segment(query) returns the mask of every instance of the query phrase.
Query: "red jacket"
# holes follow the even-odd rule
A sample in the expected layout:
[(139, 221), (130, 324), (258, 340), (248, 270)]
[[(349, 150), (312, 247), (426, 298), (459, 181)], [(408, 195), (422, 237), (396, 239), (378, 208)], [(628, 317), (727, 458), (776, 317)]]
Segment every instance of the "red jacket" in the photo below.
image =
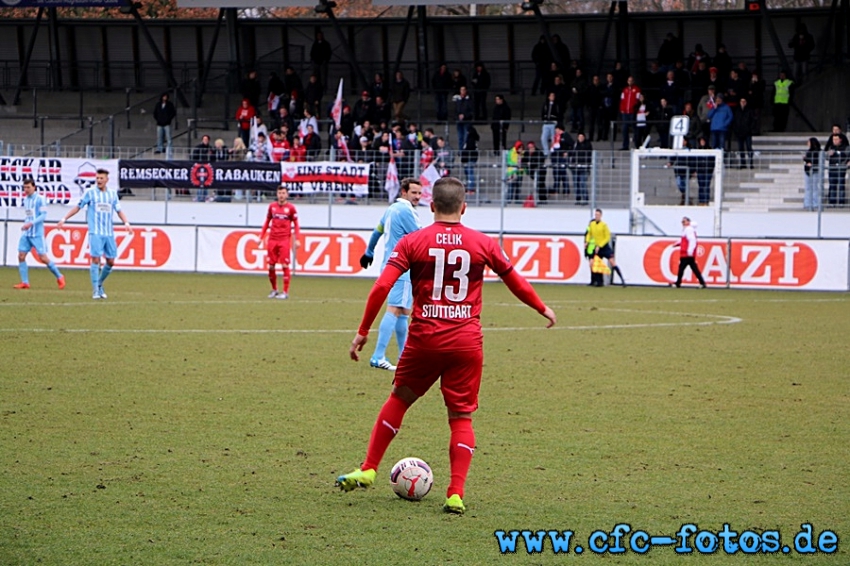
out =
[(630, 114), (634, 114), (637, 108), (638, 102), (638, 96), (641, 92), (641, 89), (635, 85), (630, 86), (632, 87), (626, 86), (621, 93), (620, 106), (620, 113)]
[(254, 108), (249, 104), (247, 108), (241, 106), (237, 109), (235, 117), (239, 125), (242, 130), (250, 130), (251, 126), (251, 120), (256, 114)]

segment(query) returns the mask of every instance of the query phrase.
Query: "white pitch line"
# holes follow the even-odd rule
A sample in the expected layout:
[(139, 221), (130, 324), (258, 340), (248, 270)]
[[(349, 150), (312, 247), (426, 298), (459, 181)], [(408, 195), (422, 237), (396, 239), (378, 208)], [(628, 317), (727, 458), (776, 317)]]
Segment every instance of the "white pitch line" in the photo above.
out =
[[(74, 333), (143, 334), (341, 334), (347, 334), (355, 331), (351, 329), (65, 329), (43, 328), (0, 328), (0, 333)], [(741, 318), (722, 315), (691, 313), (657, 312), (622, 309), (603, 309), (609, 311), (696, 317), (710, 317), (718, 320), (683, 322), (644, 323), (627, 324), (585, 325), (556, 326), (548, 330), (544, 325), (527, 327), (484, 327), (483, 332), (529, 331), (552, 330), (594, 330), (650, 328), (693, 326), (706, 326), (724, 324), (734, 324), (742, 322)]]

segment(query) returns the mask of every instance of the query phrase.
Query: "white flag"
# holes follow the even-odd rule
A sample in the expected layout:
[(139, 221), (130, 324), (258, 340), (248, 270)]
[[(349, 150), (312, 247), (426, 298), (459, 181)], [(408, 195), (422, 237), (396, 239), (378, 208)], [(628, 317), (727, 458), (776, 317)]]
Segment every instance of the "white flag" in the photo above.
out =
[(341, 77), (338, 88), (337, 95), (332, 108), (331, 113), (336, 129), (340, 129), (340, 123), (341, 119), (343, 102), (342, 103), (343, 89), (343, 80)]
[(425, 205), (429, 205), (432, 199), (432, 187), (435, 182), (441, 178), (441, 176), (434, 163), (432, 163), (420, 174), (420, 184), (422, 188), (422, 195), (420, 201), (421, 204)]
[(400, 190), (400, 185), (397, 168), (391, 153), (391, 156), (387, 171), (385, 182), (385, 190), (388, 194), (390, 203), (395, 202)]

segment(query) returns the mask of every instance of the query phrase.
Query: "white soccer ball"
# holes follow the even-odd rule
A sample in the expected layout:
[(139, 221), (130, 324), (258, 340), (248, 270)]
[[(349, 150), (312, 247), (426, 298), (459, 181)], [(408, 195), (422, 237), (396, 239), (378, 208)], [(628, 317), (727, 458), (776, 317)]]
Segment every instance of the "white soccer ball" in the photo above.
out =
[(425, 497), (431, 489), (433, 484), (433, 474), (429, 465), (419, 458), (409, 457), (401, 460), (393, 466), (390, 475), (390, 481), (393, 491), (401, 498), (414, 501), (418, 501)]

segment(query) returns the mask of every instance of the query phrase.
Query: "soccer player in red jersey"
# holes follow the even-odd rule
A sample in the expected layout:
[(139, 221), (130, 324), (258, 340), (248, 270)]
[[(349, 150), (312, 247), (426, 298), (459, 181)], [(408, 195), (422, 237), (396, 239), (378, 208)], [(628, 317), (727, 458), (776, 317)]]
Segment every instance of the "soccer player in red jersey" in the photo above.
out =
[[(292, 251), (299, 246), (298, 238), (300, 234), (297, 212), (295, 206), (288, 202), (288, 189), (284, 186), (280, 186), (277, 191), (277, 201), (270, 204), (268, 209), (267, 216), (260, 235), (260, 249), (267, 247), (268, 275), (273, 289), (267, 298), (288, 299), (291, 277), (290, 263)], [(278, 263), (282, 266), (283, 274), (283, 290), (279, 293), (275, 268)], [(270, 235), (266, 244), (266, 234), (270, 230)], [(291, 239), (294, 230), (295, 240)]]
[(367, 341), (369, 330), (395, 281), (410, 269), (414, 298), (408, 341), (397, 367), (392, 392), (380, 411), (370, 437), (365, 460), (359, 470), (337, 477), (337, 485), (346, 491), (373, 484), (383, 454), (399, 430), (406, 412), (438, 379), (447, 409), (451, 435), (449, 451), (451, 474), (444, 511), (461, 514), (466, 510), (463, 502), (464, 486), (475, 446), (472, 415), (478, 406), (478, 395), (483, 364), (483, 340), (480, 318), (485, 267), (493, 270), (519, 299), (546, 318), (550, 327), (556, 323), (556, 314), (543, 303), (529, 283), (516, 272), (494, 239), (459, 223), (466, 209), (464, 185), (457, 178), (445, 177), (434, 183), (431, 207), (435, 224), (404, 236), (396, 246), (387, 264), (370, 293), (360, 327), (350, 347), (350, 356), (355, 362)]

